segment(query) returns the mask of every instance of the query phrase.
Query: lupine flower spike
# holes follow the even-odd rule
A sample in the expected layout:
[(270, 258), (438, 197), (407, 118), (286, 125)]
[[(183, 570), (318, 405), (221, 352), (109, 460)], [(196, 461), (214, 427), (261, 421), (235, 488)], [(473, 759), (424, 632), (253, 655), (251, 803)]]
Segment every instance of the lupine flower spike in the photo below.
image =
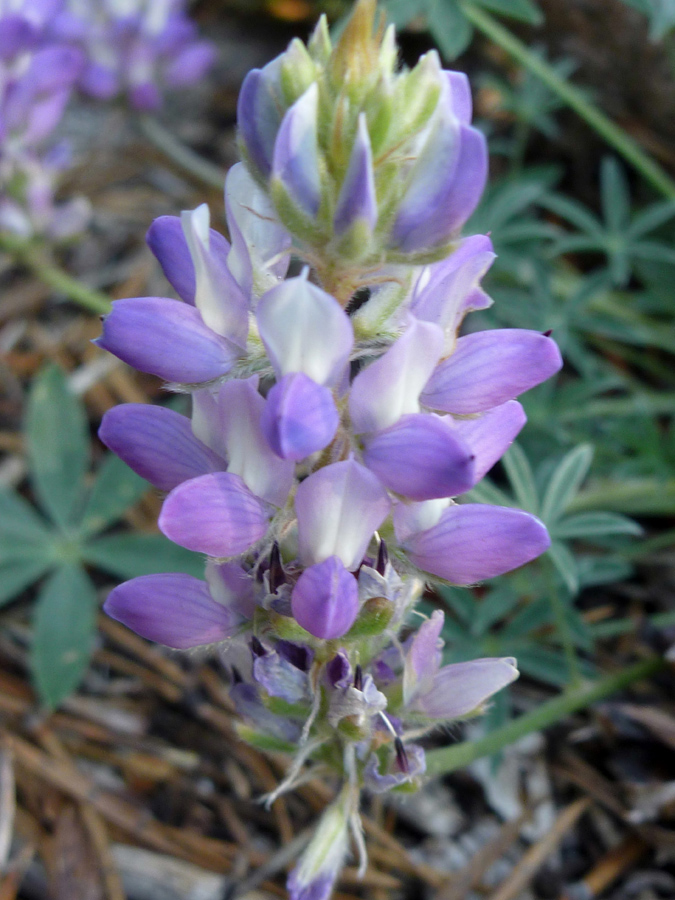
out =
[(69, 164), (69, 150), (63, 142), (45, 149), (46, 142), (61, 118), (72, 89), (83, 69), (84, 59), (80, 51), (49, 36), (48, 27), (59, 7), (59, 0), (0, 0), (0, 229), (28, 239), (38, 236), (57, 241), (73, 236), (82, 230), (89, 216), (89, 206), (82, 197), (57, 205), (54, 197), (60, 173)]
[[(292, 752), (296, 759), (271, 799), (292, 787), (315, 760), (334, 772), (343, 784), (287, 883), (292, 900), (326, 900), (353, 845), (364, 867), (365, 854), (358, 816), (360, 792), (411, 791), (420, 785), (426, 767), (421, 737), (439, 724), (480, 714), (493, 695), (518, 677), (515, 659), (483, 659), (443, 666), (443, 613), (437, 611), (414, 632), (411, 614), (429, 577), (467, 586), (524, 565), (547, 549), (550, 537), (539, 519), (521, 510), (464, 502), (463, 497), (501, 457), (526, 422), (517, 396), (558, 372), (562, 358), (550, 337), (523, 330), (499, 330), (458, 336), (465, 315), (491, 304), (479, 283), (495, 257), (488, 236), (461, 237), (460, 230), (478, 201), (486, 176), (485, 141), (471, 123), (471, 98), (465, 75), (442, 70), (436, 53), (427, 54), (413, 70), (398, 69), (393, 31), (375, 22), (375, 3), (359, 0), (350, 23), (334, 48), (323, 18), (306, 46), (295, 40), (284, 54), (247, 77), (239, 99), (239, 133), (244, 159), (229, 171), (224, 191), (230, 242), (210, 227), (207, 207), (155, 221), (147, 240), (179, 298), (145, 297), (116, 301), (98, 345), (192, 396), (191, 419), (163, 408), (131, 404), (108, 411), (99, 432), (104, 443), (166, 495), (158, 525), (172, 541), (208, 557), (204, 581), (180, 574), (135, 578), (110, 592), (105, 611), (140, 634), (176, 649), (216, 644), (233, 674), (231, 688), (243, 740)], [(301, 274), (287, 277), (291, 253), (305, 261)]]

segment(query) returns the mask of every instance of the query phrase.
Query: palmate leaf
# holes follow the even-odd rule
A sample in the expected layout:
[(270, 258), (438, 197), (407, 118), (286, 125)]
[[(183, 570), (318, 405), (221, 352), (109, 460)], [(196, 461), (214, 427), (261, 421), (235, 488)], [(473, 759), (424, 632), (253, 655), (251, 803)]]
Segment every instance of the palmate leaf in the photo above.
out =
[(582, 513), (564, 518), (554, 524), (551, 528), (551, 535), (559, 539), (576, 539), (585, 538), (590, 539), (610, 535), (622, 535), (639, 536), (644, 532), (639, 524), (624, 516), (615, 513), (598, 511), (594, 512)]
[(33, 638), (30, 657), (32, 674), (41, 702), (50, 709), (56, 708), (79, 684), (89, 663), (94, 641), (97, 603), (94, 586), (81, 568), (75, 565), (66, 565), (56, 571), (45, 584), (38, 599), (33, 622)]
[(592, 461), (593, 453), (593, 447), (587, 444), (582, 444), (566, 454), (551, 476), (542, 501), (541, 510), (541, 517), (546, 524), (550, 525), (562, 515), (579, 489), (587, 475)]
[(453, 60), (466, 50), (472, 40), (473, 28), (462, 12), (457, 0), (431, 0), (427, 14), (429, 30), (446, 60)]
[(0, 606), (12, 600), (24, 590), (44, 575), (53, 565), (52, 557), (44, 553), (35, 553), (31, 555), (20, 556), (10, 559), (6, 559), (0, 563)]
[(29, 397), (25, 427), (32, 485), (40, 505), (57, 525), (65, 528), (72, 523), (81, 501), (90, 452), (86, 414), (81, 404), (68, 388), (64, 373), (57, 366), (49, 366), (41, 372), (35, 380)]
[(133, 471), (118, 457), (108, 452), (99, 468), (95, 481), (86, 503), (81, 522), (81, 527), (84, 533), (92, 535), (100, 532), (120, 518), (126, 510), (138, 502), (150, 487), (149, 483)]
[(13, 491), (0, 487), (0, 563), (15, 559), (46, 552), (49, 544), (51, 535), (47, 524), (23, 498)]
[(538, 496), (533, 473), (527, 457), (521, 447), (514, 442), (501, 460), (519, 506), (532, 513), (537, 514), (539, 506)]
[(179, 572), (189, 574), (200, 578), (204, 578), (204, 561), (202, 556), (175, 545), (161, 534), (144, 534), (124, 533), (101, 537), (86, 544), (83, 550), (83, 557), (87, 562), (121, 578), (131, 578), (143, 575), (171, 572)]
[(475, 0), (476, 4), (498, 14), (519, 20), (534, 25), (541, 24), (544, 18), (542, 12), (532, 0)]

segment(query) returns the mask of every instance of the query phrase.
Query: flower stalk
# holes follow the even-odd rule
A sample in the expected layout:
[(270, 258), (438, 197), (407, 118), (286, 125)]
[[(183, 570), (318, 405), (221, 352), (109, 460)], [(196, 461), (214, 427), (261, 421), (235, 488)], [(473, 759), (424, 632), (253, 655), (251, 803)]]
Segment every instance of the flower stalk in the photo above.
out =
[[(485, 139), (471, 124), (471, 94), (464, 74), (443, 71), (436, 53), (427, 54), (412, 70), (398, 68), (394, 33), (377, 16), (373, 0), (358, 0), (353, 19), (334, 48), (323, 18), (306, 46), (294, 40), (284, 54), (246, 77), (237, 107), (243, 160), (229, 171), (224, 187), (230, 242), (211, 226), (207, 206), (154, 221), (147, 241), (180, 299), (145, 297), (115, 301), (97, 345), (192, 397), (191, 418), (164, 408), (130, 404), (109, 410), (100, 429), (102, 441), (165, 495), (158, 526), (171, 541), (207, 557), (204, 579), (174, 574), (138, 577), (113, 589), (105, 604), (106, 612), (147, 638), (178, 649), (207, 645), (218, 648), (230, 677), (230, 693), (242, 721), (238, 734), (256, 746), (295, 750), (288, 776), (267, 800), (294, 788), (312, 765), (340, 779), (342, 787), (288, 880), (291, 900), (327, 899), (352, 845), (365, 869), (365, 851), (358, 812), (361, 792), (411, 791), (421, 784), (427, 765), (420, 739), (442, 723), (479, 715), (492, 696), (519, 676), (515, 659), (481, 659), (443, 666), (443, 612), (437, 611), (420, 625), (413, 613), (428, 578), (467, 586), (524, 565), (551, 543), (543, 522), (525, 511), (468, 503), (463, 498), (505, 452), (526, 422), (517, 396), (557, 372), (563, 362), (552, 338), (523, 328), (459, 335), (465, 316), (492, 303), (479, 284), (494, 258), (489, 236), (460, 234), (487, 180)], [(288, 274), (292, 254), (307, 263), (298, 276)]]

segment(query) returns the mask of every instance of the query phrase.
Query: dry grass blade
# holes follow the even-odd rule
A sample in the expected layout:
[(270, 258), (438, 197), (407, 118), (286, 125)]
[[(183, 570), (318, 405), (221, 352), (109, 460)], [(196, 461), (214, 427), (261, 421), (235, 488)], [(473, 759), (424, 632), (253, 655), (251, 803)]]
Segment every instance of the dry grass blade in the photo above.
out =
[(591, 800), (585, 797), (577, 800), (567, 806), (559, 815), (550, 831), (527, 851), (508, 877), (490, 897), (489, 900), (514, 900), (529, 883), (540, 867), (557, 846), (565, 835), (575, 824), (591, 804)]
[(619, 844), (611, 849), (600, 859), (589, 873), (581, 881), (569, 886), (561, 895), (560, 900), (591, 900), (602, 893), (636, 862), (645, 854), (650, 846), (635, 835), (629, 835)]
[(11, 752), (8, 748), (1, 748), (0, 753), (0, 873), (4, 873), (7, 869), (11, 845), (16, 807), (14, 774), (13, 769), (13, 758)]

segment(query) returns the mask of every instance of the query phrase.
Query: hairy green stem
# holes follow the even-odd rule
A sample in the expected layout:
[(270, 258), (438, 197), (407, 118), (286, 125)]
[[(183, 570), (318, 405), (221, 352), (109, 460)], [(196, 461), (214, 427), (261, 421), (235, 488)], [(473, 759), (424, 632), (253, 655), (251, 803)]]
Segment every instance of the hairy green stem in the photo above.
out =
[(480, 758), (493, 755), (528, 734), (545, 729), (575, 712), (585, 708), (638, 681), (654, 674), (667, 665), (661, 657), (652, 657), (619, 672), (600, 679), (584, 687), (575, 687), (542, 704), (532, 711), (513, 720), (482, 738), (427, 752), (427, 773), (433, 775), (442, 775), (466, 766)]
[(563, 78), (541, 57), (531, 52), (527, 46), (483, 9), (465, 0), (460, 0), (461, 10), (468, 20), (488, 38), (503, 49), (537, 77), (593, 128), (596, 132), (628, 162), (660, 193), (668, 199), (675, 199), (675, 181), (620, 127), (588, 100), (583, 91)]
[(88, 287), (51, 262), (45, 259), (44, 250), (34, 243), (8, 233), (0, 233), (0, 250), (9, 254), (19, 263), (23, 265), (47, 285), (88, 311), (98, 314), (106, 314), (110, 312), (111, 302), (104, 293)]

